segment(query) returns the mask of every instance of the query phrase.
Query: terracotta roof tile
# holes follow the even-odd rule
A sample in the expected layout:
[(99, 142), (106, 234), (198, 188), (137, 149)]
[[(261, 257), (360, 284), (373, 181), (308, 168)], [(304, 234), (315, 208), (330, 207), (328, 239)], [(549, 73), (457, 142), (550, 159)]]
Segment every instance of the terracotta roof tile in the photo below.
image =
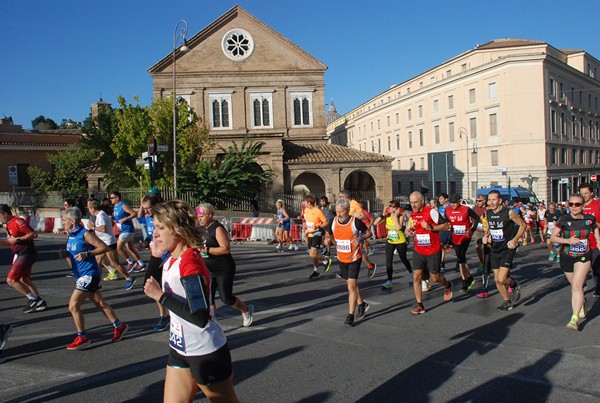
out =
[(544, 44), (546, 42), (534, 40), (530, 40), (515, 38), (502, 38), (500, 39), (495, 39), (489, 42), (484, 44), (477, 47), (477, 49), (491, 49), (509, 47), (536, 45)]
[(337, 163), (360, 162), (382, 162), (391, 161), (394, 159), (380, 154), (361, 151), (338, 145), (324, 143), (314, 144), (299, 144), (288, 141), (284, 141), (284, 161), (287, 163)]

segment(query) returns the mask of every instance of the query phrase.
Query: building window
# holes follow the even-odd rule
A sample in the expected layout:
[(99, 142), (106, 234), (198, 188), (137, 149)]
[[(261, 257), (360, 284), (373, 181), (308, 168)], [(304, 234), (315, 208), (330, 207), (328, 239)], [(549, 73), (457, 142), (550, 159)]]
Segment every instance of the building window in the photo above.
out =
[(447, 69), (446, 74), (447, 77), (451, 77), (452, 75), (452, 70), (448, 70)]
[(312, 92), (291, 92), (291, 96), (293, 109), (293, 117), (292, 121), (293, 123), (293, 127), (311, 127), (313, 119), (312, 118)]
[(232, 129), (231, 115), (232, 117), (231, 108), (231, 94), (209, 94), (209, 100), (211, 107), (211, 129)]
[(476, 93), (474, 88), (470, 89), (469, 90), (469, 102), (470, 104), (474, 104), (476, 101)]
[(407, 111), (408, 122), (409, 121), (413, 120), (412, 119), (412, 110), (410, 107)]
[(421, 147), (425, 146), (424, 145), (424, 140), (423, 129), (419, 129), (419, 142)]
[(408, 132), (409, 148), (410, 148), (414, 147), (413, 146), (412, 131), (410, 131)]
[(574, 141), (576, 137), (577, 133), (577, 124), (576, 117), (575, 115), (571, 115), (571, 133), (572, 141)]
[(399, 113), (396, 113), (395, 116), (395, 123), (397, 124), (401, 123), (399, 121)]
[(438, 144), (440, 143), (440, 129), (439, 125), (435, 125), (437, 126), (434, 126), (434, 133), (435, 143)]
[(470, 118), (469, 120), (470, 124), (470, 128), (471, 138), (477, 138), (477, 119), (475, 118)]
[(577, 162), (578, 158), (578, 153), (576, 149), (573, 149), (572, 152), (572, 163), (574, 166)]
[(418, 117), (421, 118), (423, 117), (423, 109), (422, 105), (419, 105), (418, 108)]
[(233, 29), (225, 34), (222, 40), (222, 52), (230, 59), (236, 61), (242, 61), (247, 59), (253, 53), (254, 47), (254, 42), (252, 36), (246, 31), (242, 29)]
[(449, 122), (448, 128), (449, 132), (449, 140), (450, 142), (454, 142), (455, 140), (455, 123), (453, 122)]
[(566, 136), (567, 126), (567, 124), (564, 112), (561, 112), (560, 120), (561, 134), (562, 136)]
[(265, 94), (251, 94), (250, 97), (253, 110), (253, 120), (252, 125), (256, 128), (272, 128), (272, 94), (269, 93)]
[(494, 166), (498, 166), (498, 150), (491, 150), (491, 165)]
[(494, 113), (489, 115), (490, 132), (490, 136), (495, 136), (498, 134), (497, 127), (497, 114)]
[(560, 97), (561, 101), (565, 99), (564, 86), (564, 84), (563, 83), (559, 83), (559, 87)]
[(495, 99), (496, 97), (496, 83), (494, 82), (488, 84), (488, 91), (489, 99)]
[(397, 150), (400, 150), (400, 134), (397, 134), (396, 137), (396, 142)]
[(461, 72), (466, 72), (467, 68), (467, 64), (465, 63), (461, 65)]
[(377, 127), (379, 131), (381, 129), (380, 125), (380, 121), (381, 120), (377, 119)]
[(555, 110), (551, 110), (551, 134), (553, 134), (553, 135), (557, 133), (557, 117), (556, 112)]
[(433, 113), (439, 113), (439, 102), (438, 100), (434, 100), (433, 103)]
[(375, 141), (371, 140), (371, 152), (374, 152), (375, 151), (374, 142)]
[(378, 151), (376, 152), (381, 153), (381, 140), (379, 137), (377, 140), (378, 146)]
[(448, 98), (448, 109), (450, 110), (454, 109), (454, 100), (453, 95), (449, 95)]
[(420, 170), (425, 170), (425, 159), (426, 158), (422, 157), (420, 159)]
[(388, 152), (391, 152), (391, 137), (389, 136), (388, 135), (387, 140)]
[(583, 118), (580, 118), (580, 135), (581, 139), (584, 139), (585, 135), (585, 127)]
[(387, 127), (390, 127), (391, 123), (391, 120), (389, 114), (386, 119), (387, 119)]
[[(567, 156), (568, 152), (566, 148), (562, 148), (564, 149), (561, 149), (561, 156), (560, 161), (561, 165), (566, 165), (567, 163)], [(557, 156), (556, 155), (556, 149), (553, 148), (553, 164), (556, 165)]]
[(555, 80), (552, 78), (550, 78), (549, 87), (550, 85), (550, 97), (554, 99), (556, 97), (555, 84)]
[(17, 177), (18, 187), (31, 187), (31, 179), (28, 172), (28, 167), (29, 169), (30, 164), (24, 163), (20, 163), (22, 164), (17, 164)]

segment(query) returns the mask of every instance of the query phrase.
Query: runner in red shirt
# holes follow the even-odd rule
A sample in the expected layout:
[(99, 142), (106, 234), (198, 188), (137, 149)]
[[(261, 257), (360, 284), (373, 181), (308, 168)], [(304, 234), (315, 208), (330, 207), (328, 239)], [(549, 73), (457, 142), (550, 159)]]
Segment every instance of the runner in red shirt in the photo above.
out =
[(423, 270), (428, 270), (430, 275), (431, 280), (438, 282), (444, 286), (444, 300), (449, 301), (452, 297), (452, 283), (440, 274), (441, 260), (441, 245), (439, 232), (448, 230), (450, 226), (440, 214), (437, 210), (425, 205), (424, 198), (420, 192), (412, 192), (409, 198), (412, 210), (411, 214), (412, 224), (407, 230), (407, 235), (415, 237), (412, 268), (413, 270), (413, 284), (417, 305), (410, 312), (414, 314), (421, 314), (426, 312), (422, 302), (422, 289), (421, 283)]
[[(583, 214), (589, 214), (594, 215), (598, 223), (600, 220), (600, 202), (594, 198), (593, 187), (590, 183), (582, 183), (579, 187), (579, 192), (584, 200), (584, 205)], [(592, 251), (592, 270), (595, 286), (594, 297), (600, 297), (600, 251), (595, 238), (592, 233), (589, 238), (589, 246)]]
[(21, 218), (13, 216), (12, 212), (9, 206), (5, 204), (0, 204), (0, 223), (6, 224), (7, 235), (7, 239), (0, 241), (1, 244), (9, 246), (14, 254), (12, 264), (7, 277), (7, 284), (28, 298), (28, 301), (24, 309), (24, 313), (29, 313), (46, 310), (47, 306), (46, 301), (39, 296), (38, 289), (31, 280), (31, 273), (32, 267), (37, 259), (37, 253), (33, 239), (37, 238), (37, 233)]
[(452, 238), (452, 243), (456, 253), (461, 275), (463, 281), (462, 292), (468, 292), (476, 282), (471, 274), (467, 263), (466, 254), (473, 234), (476, 229), (480, 219), (478, 215), (470, 208), (460, 204), (461, 196), (457, 194), (452, 194), (449, 198), (450, 205), (446, 207), (445, 215), (451, 226)]

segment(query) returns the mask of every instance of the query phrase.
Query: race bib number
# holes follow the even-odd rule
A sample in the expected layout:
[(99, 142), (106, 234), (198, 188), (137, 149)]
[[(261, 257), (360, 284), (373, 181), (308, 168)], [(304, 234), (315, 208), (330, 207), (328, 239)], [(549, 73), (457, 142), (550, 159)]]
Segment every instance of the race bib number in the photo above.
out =
[(466, 230), (466, 225), (455, 225), (454, 224), (453, 229), (454, 234), (459, 235), (465, 235), (467, 231)]
[(505, 240), (503, 230), (501, 229), (491, 229), (490, 231), (490, 235), (493, 242), (502, 242)]
[(185, 341), (183, 332), (183, 328), (181, 324), (172, 320), (171, 321), (170, 328), (170, 332), (169, 343), (171, 347), (181, 352), (185, 352)]
[(430, 246), (431, 244), (431, 239), (429, 234), (416, 234), (418, 246)]
[(399, 238), (398, 232), (395, 230), (389, 230), (388, 233), (388, 239), (393, 240), (398, 240)]
[(555, 223), (553, 220), (552, 222), (548, 222), (548, 233), (552, 233), (555, 227)]
[(118, 222), (117, 221), (117, 225), (116, 223), (118, 230), (119, 228), (119, 232), (122, 228), (122, 224)]
[(76, 289), (81, 290), (88, 290), (92, 280), (92, 276), (86, 275), (87, 276), (82, 276), (77, 279), (76, 282)]
[(478, 231), (482, 231), (484, 230), (483, 225), (480, 221), (477, 225), (477, 229)]
[(583, 254), (587, 252), (588, 248), (588, 239), (581, 239), (577, 244), (573, 245), (570, 246), (569, 251), (575, 254)]
[(344, 252), (348, 253), (351, 252), (351, 241), (349, 240), (336, 240), (336, 250), (339, 252)]
[(315, 229), (315, 223), (311, 222), (306, 222), (306, 226), (308, 231), (314, 231)]

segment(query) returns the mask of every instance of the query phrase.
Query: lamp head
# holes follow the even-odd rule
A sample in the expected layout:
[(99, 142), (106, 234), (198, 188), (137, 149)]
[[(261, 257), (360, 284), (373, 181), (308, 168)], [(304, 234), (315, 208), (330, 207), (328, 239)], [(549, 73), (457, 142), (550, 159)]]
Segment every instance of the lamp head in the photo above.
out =
[(183, 38), (182, 45), (180, 48), (180, 53), (185, 53), (189, 51), (189, 47), (187, 46), (187, 42), (185, 38)]

